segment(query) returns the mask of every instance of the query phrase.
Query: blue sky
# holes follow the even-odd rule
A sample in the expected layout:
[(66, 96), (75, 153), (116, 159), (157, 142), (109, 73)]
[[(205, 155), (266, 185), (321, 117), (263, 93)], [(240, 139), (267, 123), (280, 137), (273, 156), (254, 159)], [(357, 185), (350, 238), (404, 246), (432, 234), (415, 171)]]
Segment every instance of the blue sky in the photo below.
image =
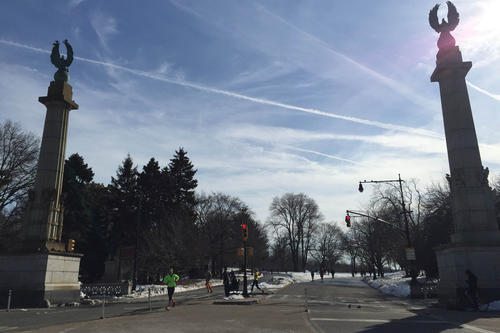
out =
[[(427, 16), (435, 1), (223, 1), (28, 1), (2, 1), (0, 8), (0, 120), (12, 119), (41, 137), (45, 107), (37, 102), (38, 96), (44, 95), (55, 71), (49, 59), (52, 41), (68, 39), (73, 47), (76, 58), (70, 68), (70, 81), (79, 110), (71, 112), (66, 156), (78, 151), (95, 171), (97, 181), (107, 184), (128, 152), (140, 167), (154, 156), (164, 166), (179, 146), (184, 147), (198, 170), (199, 191), (228, 193), (239, 197), (251, 207), (259, 220), (266, 221), (272, 197), (289, 192), (303, 192), (316, 200), (327, 221), (341, 224), (345, 210), (358, 208), (369, 200), (370, 190), (358, 194), (357, 181), (364, 179), (394, 179), (399, 172), (404, 179), (416, 178), (422, 187), (441, 181), (448, 170), (438, 86), (429, 79), (434, 67), (438, 35), (428, 25)], [(457, 1), (461, 21), (454, 34), (465, 60), (472, 60), (473, 66), (468, 76), (469, 92), (484, 165), (490, 168), (492, 178), (500, 173), (500, 134), (498, 130), (500, 103), (500, 28), (496, 14), (500, 9), (499, 1)], [(446, 16), (445, 4), (438, 15)]]

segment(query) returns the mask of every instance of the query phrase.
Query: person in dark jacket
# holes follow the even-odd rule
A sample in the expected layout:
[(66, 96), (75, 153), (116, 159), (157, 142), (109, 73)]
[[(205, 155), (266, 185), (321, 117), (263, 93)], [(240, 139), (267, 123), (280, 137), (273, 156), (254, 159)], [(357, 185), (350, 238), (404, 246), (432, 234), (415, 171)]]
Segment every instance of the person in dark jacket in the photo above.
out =
[(230, 284), (229, 274), (227, 271), (227, 267), (225, 267), (223, 273), (223, 281), (225, 296), (227, 297), (229, 296)]
[(467, 295), (472, 303), (475, 309), (477, 310), (478, 308), (478, 303), (477, 299), (478, 297), (478, 287), (477, 278), (471, 271), (467, 269), (465, 272), (466, 276), (467, 274), (466, 283), (466, 289)]

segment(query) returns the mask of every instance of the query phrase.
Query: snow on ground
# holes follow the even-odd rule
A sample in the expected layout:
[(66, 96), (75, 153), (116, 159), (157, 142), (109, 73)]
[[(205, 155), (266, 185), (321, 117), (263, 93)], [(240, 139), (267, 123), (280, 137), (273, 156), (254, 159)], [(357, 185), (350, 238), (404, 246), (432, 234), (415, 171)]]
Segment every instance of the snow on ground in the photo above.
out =
[(240, 299), (244, 299), (244, 297), (240, 294), (231, 294), (230, 296), (226, 297), (224, 297), (224, 300), (231, 300)]
[[(160, 285), (152, 284), (150, 285), (137, 285), (135, 291), (133, 291), (131, 295), (126, 295), (122, 297), (127, 298), (141, 298), (148, 297), (149, 289), (151, 289), (151, 296), (167, 295), (168, 293), (166, 285)], [(177, 285), (175, 288), (175, 294), (180, 293), (188, 291), (206, 288), (205, 280), (201, 280), (194, 283), (183, 285)], [(212, 287), (219, 286), (223, 284), (222, 280), (217, 279), (213, 279), (209, 282)]]
[[(388, 273), (385, 274), (384, 278), (379, 278), (376, 280), (372, 280), (372, 278), (368, 276), (363, 278), (364, 282), (386, 294), (398, 297), (408, 297), (410, 294), (410, 284), (411, 278), (406, 278), (404, 271), (398, 271), (400, 272)], [(500, 311), (500, 300), (492, 302), (487, 306), (481, 306), (481, 308), (488, 309), (488, 311)]]
[(410, 294), (410, 284), (411, 278), (404, 277), (405, 273), (406, 272), (400, 271), (399, 272), (389, 273), (384, 274), (384, 278), (377, 278), (377, 280), (373, 280), (370, 276), (363, 277), (363, 281), (369, 285), (381, 291), (382, 293), (398, 297), (408, 297)]
[(489, 303), (488, 310), (491, 311), (500, 311), (500, 300), (499, 300)]

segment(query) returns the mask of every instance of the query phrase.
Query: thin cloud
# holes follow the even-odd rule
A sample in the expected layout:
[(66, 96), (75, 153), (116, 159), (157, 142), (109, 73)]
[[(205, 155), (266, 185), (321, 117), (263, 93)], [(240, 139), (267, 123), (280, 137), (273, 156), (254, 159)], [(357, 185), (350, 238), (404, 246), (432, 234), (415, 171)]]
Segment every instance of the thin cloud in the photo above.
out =
[[(429, 137), (442, 138), (441, 134), (432, 131), (419, 128), (414, 128), (406, 126), (387, 123), (331, 113), (311, 108), (307, 108), (269, 100), (245, 95), (221, 89), (209, 87), (183, 80), (167, 78), (154, 73), (133, 69), (111, 63), (80, 57), (74, 57), (75, 59), (94, 64), (102, 65), (107, 67), (121, 70), (135, 75), (144, 77), (159, 81), (165, 82), (195, 89), (244, 100), (260, 104), (274, 106), (290, 110), (298, 111), (316, 115), (353, 122), (384, 129), (416, 134)], [(38, 52), (46, 53), (50, 53), (49, 51), (23, 44), (0, 39), (0, 43), (23, 48)]]
[(304, 36), (317, 45), (318, 45), (323, 49), (337, 57), (352, 65), (359, 70), (371, 76), (381, 83), (388, 86), (417, 105), (427, 108), (434, 108), (434, 105), (425, 98), (417, 94), (409, 88), (401, 83), (378, 72), (362, 64), (350, 57), (332, 48), (330, 45), (319, 38), (305, 31), (278, 15), (270, 11), (266, 8), (262, 6), (257, 7), (271, 17), (294, 30), (296, 32)]
[(498, 101), (500, 101), (500, 94), (494, 94), (487, 91), (473, 84), (469, 81), (466, 80), (467, 85), (474, 89), (475, 90)]
[(90, 23), (97, 35), (101, 44), (102, 44), (105, 49), (108, 49), (108, 42), (110, 38), (114, 35), (118, 33), (116, 21), (113, 17), (108, 16), (107, 18), (103, 13), (97, 12), (90, 17)]
[(333, 155), (323, 153), (311, 150), (305, 149), (300, 148), (287, 145), (283, 145), (279, 144), (278, 147), (286, 148), (287, 149), (296, 151), (309, 153), (333, 159), (358, 165), (363, 165), (365, 164), (361, 163), (348, 159)]

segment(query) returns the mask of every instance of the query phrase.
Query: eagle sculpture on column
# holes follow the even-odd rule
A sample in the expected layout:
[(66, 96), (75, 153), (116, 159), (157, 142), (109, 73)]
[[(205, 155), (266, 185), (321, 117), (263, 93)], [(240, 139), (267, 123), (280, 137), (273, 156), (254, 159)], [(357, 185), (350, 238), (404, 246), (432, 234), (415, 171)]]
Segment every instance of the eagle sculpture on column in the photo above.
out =
[(439, 49), (439, 53), (449, 50), (455, 46), (455, 38), (449, 33), (455, 29), (459, 22), (459, 15), (455, 6), (451, 1), (447, 1), (448, 13), (447, 18), (447, 22), (444, 18), (440, 24), (437, 14), (439, 8), (439, 4), (435, 5), (429, 13), (429, 24), (436, 32), (441, 33), (437, 43)]
[(64, 58), (64, 56), (61, 56), (59, 50), (59, 41), (55, 41), (55, 43), (53, 43), (53, 47), (52, 52), (50, 57), (53, 65), (58, 68), (58, 69), (54, 76), (55, 81), (59, 81), (68, 82), (69, 78), (68, 69), (71, 64), (73, 60), (73, 50), (67, 39), (62, 42), (65, 44), (67, 51), (67, 58)]

